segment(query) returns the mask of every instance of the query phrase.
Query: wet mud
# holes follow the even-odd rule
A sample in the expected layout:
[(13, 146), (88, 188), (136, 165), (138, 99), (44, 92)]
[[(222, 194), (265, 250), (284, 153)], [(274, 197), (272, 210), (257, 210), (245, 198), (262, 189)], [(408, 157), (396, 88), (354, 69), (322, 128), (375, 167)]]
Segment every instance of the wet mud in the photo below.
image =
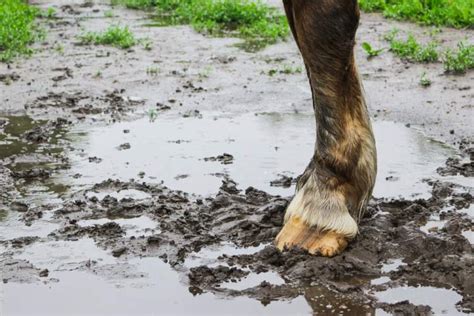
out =
[[(158, 257), (180, 274), (186, 276), (190, 292), (195, 296), (210, 292), (220, 296), (235, 297), (243, 296), (255, 299), (266, 305), (279, 300), (290, 300), (303, 295), (314, 312), (324, 312), (328, 304), (335, 310), (349, 313), (373, 313), (377, 308), (392, 312), (411, 313), (428, 313), (429, 307), (407, 303), (388, 304), (377, 300), (379, 294), (395, 289), (412, 288), (414, 296), (418, 295), (415, 289), (436, 288), (457, 293), (461, 299), (450, 304), (453, 311), (472, 311), (474, 301), (472, 275), (474, 268), (472, 244), (461, 232), (474, 229), (472, 218), (461, 212), (471, 207), (473, 198), (470, 191), (457, 185), (436, 181), (430, 183), (432, 194), (430, 198), (410, 201), (401, 199), (384, 200), (378, 199), (372, 200), (360, 226), (360, 233), (343, 254), (333, 258), (312, 256), (298, 249), (281, 253), (271, 244), (282, 225), (284, 210), (290, 199), (272, 195), (251, 187), (241, 191), (233, 180), (225, 179), (215, 197), (204, 198), (169, 189), (161, 185), (107, 180), (88, 190), (77, 192), (59, 208), (53, 211), (52, 219), (60, 227), (42, 238), (23, 237), (1, 242), (9, 249), (2, 254), (3, 283), (26, 282), (43, 278), (47, 282), (52, 282), (43, 266), (37, 267), (25, 260), (15, 260), (19, 249), (52, 242), (72, 242), (86, 238), (93, 240), (96, 246), (113, 256), (127, 261), (133, 258)], [(193, 256), (210, 247), (218, 247), (226, 244), (234, 245), (238, 249), (254, 249), (250, 253), (236, 254), (224, 251), (209, 264), (189, 263)], [(272, 284), (272, 278), (237, 289), (227, 288), (227, 284), (243, 282), (251, 275), (270, 273), (280, 276), (284, 283)], [(441, 213), (446, 224), (436, 232), (424, 233), (421, 229), (432, 216)], [(73, 268), (101, 274), (112, 268), (101, 267), (100, 261), (85, 260)], [(118, 192), (132, 189), (145, 195), (139, 198), (125, 197), (119, 199), (107, 194), (100, 199), (91, 193)], [(126, 221), (145, 217), (154, 224), (147, 228), (137, 226), (137, 231), (130, 233)], [(405, 301), (413, 298), (408, 294)]]
[[(0, 301), (5, 315), (42, 313), (62, 316), (72, 309), (81, 314), (146, 314), (233, 313), (237, 314), (458, 315), (474, 313), (474, 236), (472, 125), (469, 121), (471, 90), (460, 88), (473, 84), (472, 74), (457, 78), (441, 75), (440, 65), (425, 66), (440, 74), (429, 93), (412, 83), (421, 66), (397, 61), (390, 54), (360, 65), (374, 117), (380, 164), (376, 188), (360, 227), (360, 233), (344, 253), (334, 258), (315, 257), (297, 249), (280, 253), (272, 243), (282, 226), (284, 213), (294, 191), (295, 182), (313, 152), (314, 123), (304, 74), (269, 77), (266, 73), (281, 60), (297, 65), (301, 62), (292, 41), (280, 43), (257, 53), (247, 53), (235, 47), (237, 39), (209, 39), (185, 27), (145, 28), (146, 16), (140, 12), (113, 8), (116, 19), (130, 24), (137, 33), (159, 38), (151, 52), (138, 47), (124, 53), (108, 47), (78, 47), (76, 37), (82, 27), (105, 27), (108, 22), (103, 13), (111, 8), (108, 4), (77, 1), (32, 1), (38, 5), (58, 7), (58, 17), (49, 23), (51, 40), (33, 58), (0, 68), (1, 101), (0, 128)], [(361, 37), (375, 41), (394, 25), (406, 30), (411, 24), (388, 22), (375, 15), (364, 15)], [(462, 35), (446, 28), (442, 34), (448, 45)], [(48, 57), (57, 43), (65, 45), (64, 53)], [(144, 71), (151, 66), (161, 68), (155, 77)], [(404, 101), (404, 90), (418, 98)], [(394, 67), (382, 69), (389, 61)], [(27, 296), (30, 304), (21, 304)]]

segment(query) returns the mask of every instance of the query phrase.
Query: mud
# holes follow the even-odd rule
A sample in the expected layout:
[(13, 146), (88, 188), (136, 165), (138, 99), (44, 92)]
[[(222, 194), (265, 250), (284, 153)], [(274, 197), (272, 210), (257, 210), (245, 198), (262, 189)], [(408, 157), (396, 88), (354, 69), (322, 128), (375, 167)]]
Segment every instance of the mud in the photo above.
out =
[[(285, 208), (289, 200), (251, 187), (242, 192), (233, 180), (224, 180), (218, 194), (214, 197), (203, 198), (151, 184), (108, 180), (97, 184), (91, 189), (78, 192), (62, 207), (54, 211), (53, 220), (62, 227), (54, 230), (44, 238), (21, 238), (10, 241), (12, 249), (1, 254), (6, 270), (3, 276), (4, 282), (25, 282), (39, 276), (51, 282), (43, 266), (36, 268), (23, 260), (15, 261), (15, 250), (35, 244), (62, 241), (68, 242), (91, 237), (97, 246), (113, 256), (130, 260), (137, 257), (159, 257), (179, 273), (187, 276), (190, 292), (197, 296), (207, 292), (232, 297), (243, 296), (258, 300), (265, 305), (278, 300), (290, 300), (303, 295), (315, 312), (324, 312), (327, 305), (348, 314), (365, 312), (372, 313), (378, 308), (391, 313), (428, 313), (429, 307), (410, 304), (405, 301), (392, 304), (377, 301), (378, 293), (407, 286), (413, 289), (438, 288), (457, 292), (462, 298), (451, 311), (472, 311), (474, 300), (474, 285), (470, 277), (474, 271), (472, 245), (462, 234), (463, 229), (473, 229), (473, 219), (459, 212), (472, 205), (472, 190), (453, 184), (436, 181), (431, 182), (432, 195), (429, 199), (407, 200), (396, 199), (390, 200), (376, 199), (371, 201), (368, 211), (360, 226), (360, 234), (343, 254), (332, 259), (312, 256), (298, 250), (281, 253), (271, 243), (281, 227)], [(187, 260), (207, 247), (230, 244), (242, 249), (257, 248), (252, 253), (235, 255), (224, 252), (215, 258), (213, 264), (191, 266)], [(156, 227), (131, 236), (126, 235), (124, 227), (113, 220), (138, 218), (145, 215), (156, 223)], [(285, 281), (281, 284), (273, 284), (265, 279), (258, 284), (238, 290), (225, 288), (228, 282), (239, 283), (251, 274), (275, 273)], [(420, 229), (430, 217), (441, 212), (447, 224), (437, 233), (424, 233)], [(118, 200), (108, 194), (100, 198), (90, 194), (111, 191), (134, 190), (145, 193), (141, 198), (125, 197)], [(97, 266), (96, 274), (103, 273), (98, 262), (85, 261), (79, 264), (78, 269)], [(91, 220), (105, 219), (105, 224), (83, 225), (79, 223)], [(385, 277), (384, 282), (370, 282)], [(398, 264), (386, 265), (401, 258)], [(314, 298), (319, 304), (312, 305)]]
[[(237, 39), (203, 37), (185, 26), (157, 28), (147, 27), (148, 17), (142, 12), (113, 8), (114, 18), (104, 18), (104, 12), (112, 9), (106, 2), (60, 1), (33, 0), (33, 4), (57, 8), (57, 18), (47, 22), (48, 37), (32, 58), (0, 66), (0, 257), (2, 313), (64, 315), (73, 310), (80, 314), (184, 314), (188, 313), (283, 314), (403, 315), (466, 314), (474, 312), (473, 202), (472, 95), (473, 72), (461, 77), (445, 75), (440, 64), (419, 65), (406, 63), (387, 53), (367, 61), (357, 45), (359, 63), (373, 115), (380, 165), (374, 196), (360, 226), (360, 233), (343, 254), (331, 259), (311, 256), (297, 249), (280, 254), (272, 243), (282, 224), (285, 209), (293, 193), (297, 176), (303, 171), (313, 150), (314, 124), (305, 74), (267, 76), (269, 71), (284, 65), (302, 66), (294, 42), (282, 42), (251, 54), (236, 47)], [(77, 45), (77, 36), (84, 29), (101, 29), (117, 21), (129, 25), (136, 34), (151, 39), (151, 51), (137, 46), (126, 52), (109, 47)], [(427, 41), (427, 30), (407, 23), (389, 22), (376, 15), (363, 15), (358, 39), (382, 48), (384, 33), (394, 27), (412, 31)], [(452, 46), (472, 30), (443, 29), (439, 36), (445, 45)], [(425, 70), (434, 77), (431, 88), (418, 88), (417, 77)], [(153, 76), (146, 70), (151, 67), (159, 69)], [(30, 304), (21, 304), (27, 296)]]

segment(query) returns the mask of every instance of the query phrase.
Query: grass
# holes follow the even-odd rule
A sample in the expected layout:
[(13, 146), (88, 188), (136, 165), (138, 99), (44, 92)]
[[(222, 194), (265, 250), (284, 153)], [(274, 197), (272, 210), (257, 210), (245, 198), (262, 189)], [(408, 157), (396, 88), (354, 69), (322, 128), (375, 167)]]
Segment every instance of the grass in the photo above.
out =
[(55, 18), (57, 13), (55, 9), (52, 7), (50, 7), (45, 10), (40, 10), (37, 15), (43, 18), (49, 19), (53, 19)]
[(249, 39), (259, 39), (270, 42), (274, 42), (279, 38), (287, 37), (289, 31), (286, 18), (275, 9), (268, 6), (260, 2), (244, 0), (157, 0), (157, 12), (159, 16), (166, 18), (175, 24), (190, 23), (197, 31), (206, 33), (212, 35), (220, 35), (224, 33), (232, 33), (241, 37)]
[(26, 4), (21, 0), (0, 0), (0, 62), (9, 62), (14, 58), (20, 55), (29, 55), (33, 52), (29, 45), (42, 36), (41, 35), (35, 23), (35, 18), (38, 14), (39, 10)]
[(427, 76), (426, 72), (423, 72), (423, 73), (420, 78), (420, 81), (419, 82), (421, 86), (426, 87), (430, 86), (432, 83), (432, 82)]
[(59, 43), (55, 45), (54, 48), (55, 51), (62, 55), (64, 54), (64, 46), (60, 43)]
[(369, 12), (377, 11), (382, 12), (385, 17), (400, 20), (407, 20), (420, 23), (425, 25), (448, 26), (457, 28), (470, 27), (472, 28), (474, 24), (474, 1), (470, 0), (359, 0), (359, 4), (362, 10)]
[(93, 78), (97, 78), (95, 79), (99, 78), (102, 78), (102, 73), (99, 69), (93, 76)]
[[(407, 60), (414, 62), (436, 62), (441, 60), (447, 73), (461, 74), (465, 73), (469, 70), (474, 68), (474, 45), (470, 44), (466, 44), (463, 42), (459, 42), (456, 49), (447, 49), (441, 52), (441, 50), (436, 40), (432, 40), (425, 45), (420, 44), (413, 35), (409, 34), (405, 41), (397, 38), (398, 30), (394, 29), (385, 36), (385, 38), (390, 44), (390, 50), (396, 55)], [(421, 76), (424, 78), (427, 76)]]
[(113, 25), (108, 27), (105, 31), (101, 32), (89, 32), (85, 33), (80, 36), (81, 43), (85, 44), (108, 45), (124, 49), (127, 49), (135, 45), (137, 41), (135, 37), (128, 27), (122, 27), (117, 25)]
[(111, 0), (111, 4), (114, 5), (123, 5), (128, 8), (133, 9), (147, 9), (151, 8), (156, 5), (157, 0)]
[(104, 12), (104, 17), (109, 18), (113, 18), (114, 16), (114, 11), (110, 10), (108, 10)]
[(438, 43), (433, 40), (425, 45), (419, 43), (413, 35), (409, 34), (406, 40), (401, 40), (396, 37), (398, 31), (392, 31), (389, 35), (385, 37), (390, 43), (390, 50), (396, 55), (400, 57), (410, 61), (421, 62), (434, 62), (439, 60)]
[(147, 112), (148, 117), (150, 122), (154, 122), (156, 119), (158, 115), (158, 111), (155, 109), (149, 109)]
[(190, 24), (193, 28), (199, 32), (214, 36), (230, 35), (244, 38), (250, 45), (241, 46), (250, 50), (254, 48), (258, 49), (275, 42), (279, 39), (286, 38), (289, 33), (289, 28), (285, 16), (277, 9), (269, 6), (259, 1), (245, 0), (112, 0), (112, 4), (122, 4), (129, 8), (142, 9), (148, 9), (154, 6), (159, 25), (167, 25)]
[(209, 78), (212, 72), (213, 72), (213, 68), (210, 66), (206, 66), (205, 68), (201, 70), (198, 74), (198, 78), (202, 80), (202, 79)]
[(448, 50), (444, 53), (443, 60), (445, 71), (451, 73), (456, 73), (461, 74), (465, 72), (470, 69), (474, 69), (474, 45), (467, 45), (462, 42), (459, 42), (457, 50)]
[(377, 56), (385, 49), (381, 48), (383, 49), (375, 49), (367, 42), (363, 42), (362, 45), (362, 47), (367, 54), (369, 58)]
[(285, 65), (280, 69), (273, 68), (268, 71), (268, 75), (270, 76), (274, 76), (278, 74), (283, 74), (288, 75), (302, 73), (303, 70), (302, 67), (294, 67), (290, 65)]
[(159, 74), (160, 70), (159, 68), (154, 66), (149, 66), (151, 67), (147, 67), (146, 71), (147, 75), (153, 76), (157, 76)]

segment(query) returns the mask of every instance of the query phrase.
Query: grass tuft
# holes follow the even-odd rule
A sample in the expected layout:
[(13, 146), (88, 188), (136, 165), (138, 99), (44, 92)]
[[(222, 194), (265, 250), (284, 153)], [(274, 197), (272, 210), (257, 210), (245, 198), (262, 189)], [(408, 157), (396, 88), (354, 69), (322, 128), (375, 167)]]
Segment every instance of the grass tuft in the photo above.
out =
[(157, 0), (157, 12), (159, 16), (165, 18), (175, 24), (191, 24), (197, 31), (213, 35), (221, 35), (225, 33), (232, 33), (246, 39), (259, 39), (271, 43), (275, 42), (277, 39), (286, 37), (289, 32), (288, 26), (285, 17), (276, 10), (258, 1), (238, 0)]
[(406, 40), (400, 40), (396, 38), (396, 32), (391, 32), (386, 38), (390, 43), (390, 50), (396, 55), (400, 57), (411, 61), (420, 62), (435, 62), (439, 60), (438, 45), (437, 41), (431, 41), (425, 45), (420, 44), (413, 35), (409, 34)]
[(375, 49), (367, 42), (363, 42), (362, 45), (362, 47), (367, 54), (369, 58), (377, 56), (384, 50), (383, 48), (379, 49)]
[(128, 8), (133, 9), (147, 9), (151, 8), (156, 5), (157, 0), (111, 0), (111, 4), (114, 5), (123, 5)]
[(426, 72), (423, 72), (420, 78), (420, 80), (419, 82), (422, 87), (429, 87), (432, 83), (432, 82), (427, 76)]
[(81, 43), (86, 44), (109, 45), (125, 49), (129, 48), (135, 45), (137, 41), (135, 37), (128, 27), (122, 27), (117, 25), (113, 25), (108, 27), (105, 31), (101, 32), (89, 32), (85, 33), (80, 36)]
[(259, 1), (247, 0), (112, 0), (112, 3), (125, 5), (130, 8), (145, 8), (155, 7), (157, 17), (160, 25), (190, 24), (199, 32), (214, 36), (231, 35), (240, 37), (245, 39), (250, 45), (243, 46), (244, 48), (248, 46), (250, 51), (254, 48), (258, 49), (275, 42), (279, 39), (284, 38), (289, 34), (289, 28), (285, 16), (276, 8), (271, 7)]
[(39, 12), (39, 10), (26, 4), (21, 0), (0, 0), (0, 62), (8, 62), (20, 55), (31, 55), (32, 49), (28, 46), (40, 37), (40, 33), (37, 28), (34, 21)]
[(470, 69), (474, 69), (474, 45), (465, 45), (462, 41), (458, 45), (458, 49), (454, 51), (452, 50), (448, 50), (444, 53), (443, 60), (445, 71), (450, 73), (454, 73), (461, 74), (465, 72)]
[(294, 67), (290, 65), (284, 65), (281, 69), (273, 68), (268, 71), (268, 75), (270, 76), (274, 76), (278, 74), (282, 74), (289, 75), (302, 73), (303, 70), (301, 66)]
[(427, 25), (445, 26), (449, 26), (457, 28), (470, 27), (474, 27), (474, 1), (470, 0), (359, 0), (359, 4), (362, 10), (369, 12), (379, 11), (383, 13), (385, 17), (400, 20), (407, 20)]

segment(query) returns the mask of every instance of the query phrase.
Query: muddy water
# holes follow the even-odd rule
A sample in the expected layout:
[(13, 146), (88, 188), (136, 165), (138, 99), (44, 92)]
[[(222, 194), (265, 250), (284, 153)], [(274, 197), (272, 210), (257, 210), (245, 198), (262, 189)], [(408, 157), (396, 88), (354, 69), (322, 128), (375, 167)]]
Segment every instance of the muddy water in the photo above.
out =
[[(394, 303), (404, 300), (429, 305), (436, 314), (454, 314), (474, 310), (473, 287), (467, 281), (472, 273), (472, 249), (465, 242), (472, 239), (473, 208), (464, 187), (458, 196), (434, 194), (432, 199), (414, 203), (374, 201), (373, 213), (361, 227), (364, 233), (343, 255), (329, 260), (292, 253), (285, 256), (272, 251), (271, 241), (281, 224), (281, 212), (265, 202), (241, 204), (246, 195), (233, 196), (235, 209), (202, 210), (195, 204), (178, 207), (171, 202), (178, 193), (135, 184), (142, 181), (154, 185), (162, 181), (171, 188), (207, 195), (211, 204), (224, 176), (232, 177), (242, 190), (250, 185), (281, 196), (290, 196), (295, 188), (269, 185), (284, 176), (295, 177), (304, 169), (313, 151), (314, 125), (312, 115), (240, 114), (229, 118), (228, 112), (257, 111), (285, 112), (290, 108), (301, 113), (310, 111), (310, 95), (304, 74), (268, 77), (268, 71), (288, 65), (302, 65), (298, 50), (291, 40), (276, 44), (259, 53), (247, 54), (235, 47), (236, 39), (205, 37), (184, 26), (163, 28), (147, 27), (146, 13), (110, 7), (109, 1), (35, 0), (30, 3), (56, 8), (56, 18), (47, 22), (48, 38), (38, 45), (35, 57), (10, 65), (0, 65), (0, 72), (20, 76), (8, 86), (0, 82), (1, 110), (24, 113), (48, 119), (65, 118), (78, 124), (64, 136), (49, 122), (35, 121), (28, 116), (7, 118), (6, 128), (0, 117), (0, 159), (11, 171), (24, 174), (14, 177), (13, 188), (0, 163), (0, 269), (5, 284), (0, 283), (0, 315), (45, 315), (86, 314), (214, 314), (304, 314), (387, 315), (375, 301)], [(453, 143), (472, 134), (471, 107), (473, 76), (445, 76), (442, 64), (408, 64), (387, 52), (369, 61), (358, 44), (357, 56), (372, 113), (381, 119), (411, 123), (435, 138)], [(456, 152), (401, 124), (380, 121), (375, 123), (379, 155), (379, 176), (375, 193), (376, 197), (431, 197), (425, 178), (452, 181), (472, 187), (472, 177), (437, 177), (435, 169)], [(151, 52), (138, 46), (128, 52), (100, 46), (77, 46), (77, 36), (85, 31), (102, 29), (116, 23), (127, 25), (139, 36), (153, 40)], [(395, 27), (429, 41), (428, 30), (409, 23), (388, 22), (379, 16), (363, 14), (357, 43), (368, 42), (375, 47), (385, 47), (384, 35)], [(217, 281), (215, 286), (197, 283), (204, 293), (189, 289), (189, 269), (200, 267), (238, 267), (244, 276)], [(171, 106), (173, 114), (161, 115), (153, 122), (145, 119), (98, 127), (98, 121), (154, 106), (157, 101)], [(444, 29), (436, 39), (451, 48), (473, 31)], [(425, 70), (434, 81), (430, 88), (420, 88), (417, 79)], [(47, 136), (27, 143), (24, 134), (45, 123), (47, 128), (31, 136)], [(49, 177), (31, 177), (23, 172), (35, 168), (52, 172)], [(429, 314), (425, 309), (414, 311), (413, 306), (403, 305), (397, 314)], [(177, 115), (176, 111), (202, 110), (202, 119)], [(10, 201), (24, 202), (29, 208), (27, 212), (10, 209)], [(175, 219), (159, 213), (158, 205), (170, 206)], [(279, 220), (264, 220), (256, 207), (261, 207)], [(226, 153), (233, 155), (233, 160), (206, 160)], [(109, 177), (126, 180), (122, 183), (98, 183)], [(151, 77), (146, 70), (159, 65), (160, 73)], [(68, 74), (59, 82), (60, 64)], [(103, 17), (113, 8), (114, 18)], [(119, 238), (108, 230), (119, 231)], [(95, 122), (90, 126), (77, 122)], [(278, 0), (267, 1), (282, 6)]]
[[(213, 315), (236, 314), (244, 315), (257, 314), (279, 315), (298, 314), (309, 314), (311, 310), (302, 296), (290, 302), (274, 302), (269, 305), (265, 306), (255, 300), (248, 298), (220, 299), (211, 294), (205, 294), (194, 297), (181, 282), (179, 275), (159, 259), (147, 258), (130, 260), (129, 265), (124, 267), (131, 274), (136, 274), (128, 280), (105, 280), (90, 273), (81, 271), (65, 272), (57, 272), (53, 276), (59, 279), (59, 283), (53, 283), (48, 285), (36, 284), (26, 286), (18, 284), (9, 284), (5, 290), (5, 301), (4, 310), (6, 314), (52, 315), (70, 315), (71, 310), (77, 315), (149, 315), (153, 314), (170, 315), (189, 315), (190, 311), (195, 315), (208, 315), (211, 310)], [(20, 295), (28, 297), (28, 304), (18, 304), (17, 299)]]
[[(178, 115), (164, 115), (152, 122), (147, 118), (131, 122), (123, 122), (107, 126), (94, 128), (85, 135), (81, 129), (72, 132), (72, 137), (77, 143), (76, 150), (71, 153), (71, 169), (58, 180), (65, 183), (88, 185), (110, 178), (125, 180), (142, 178), (148, 182), (162, 181), (171, 188), (207, 196), (218, 191), (223, 176), (227, 175), (238, 183), (243, 188), (253, 186), (273, 194), (292, 195), (295, 186), (287, 188), (271, 186), (270, 183), (281, 175), (296, 177), (304, 170), (314, 150), (314, 117), (310, 115), (265, 113), (261, 114), (245, 114), (231, 117), (216, 113), (203, 113), (201, 118), (185, 118)], [(374, 195), (378, 197), (427, 197), (429, 188), (423, 180), (434, 175), (437, 167), (443, 164), (447, 157), (456, 154), (454, 150), (440, 143), (431, 141), (416, 130), (392, 122), (376, 121), (374, 126), (378, 149), (379, 169)], [(232, 155), (234, 159), (227, 164), (216, 161), (205, 160), (225, 153)], [(89, 162), (90, 156), (102, 159), (100, 163)], [(127, 144), (128, 149), (121, 149), (121, 144)], [(73, 179), (72, 175), (80, 175), (79, 179)]]
[[(283, 175), (295, 177), (303, 170), (313, 151), (314, 121), (313, 116), (298, 114), (244, 114), (232, 117), (221, 113), (204, 112), (197, 117), (185, 117), (176, 114), (160, 115), (155, 121), (148, 118), (95, 127), (78, 124), (66, 133), (66, 137), (72, 143), (57, 151), (67, 156), (68, 169), (61, 169), (46, 179), (20, 183), (21, 200), (38, 205), (42, 203), (52, 204), (41, 218), (26, 226), (17, 212), (7, 212), (0, 222), (0, 240), (36, 236), (43, 240), (18, 250), (2, 245), (0, 250), (15, 260), (26, 260), (36, 268), (49, 270), (48, 281), (28, 284), (10, 282), (2, 284), (4, 313), (9, 314), (63, 315), (73, 308), (79, 314), (97, 313), (114, 315), (135, 313), (148, 314), (159, 310), (169, 314), (184, 314), (191, 310), (201, 314), (211, 310), (216, 314), (234, 312), (238, 314), (307, 314), (311, 312), (349, 314), (353, 313), (386, 314), (382, 310), (333, 292), (318, 285), (305, 287), (304, 295), (263, 304), (253, 298), (228, 296), (233, 291), (245, 291), (264, 283), (278, 287), (288, 282), (274, 271), (258, 272), (240, 265), (245, 276), (222, 282), (220, 291), (198, 295), (191, 294), (186, 280), (180, 272), (204, 265), (211, 268), (230, 265), (221, 257), (253, 255), (263, 250), (268, 244), (251, 247), (238, 247), (228, 242), (208, 246), (187, 256), (181, 267), (174, 269), (158, 258), (115, 258), (111, 253), (100, 248), (93, 239), (54, 240), (47, 236), (61, 227), (61, 222), (52, 215), (67, 195), (81, 189), (87, 189), (108, 178), (127, 180), (132, 178), (150, 183), (162, 182), (172, 188), (202, 195), (212, 195), (217, 191), (224, 177), (233, 178), (242, 189), (251, 185), (274, 194), (290, 196), (295, 188), (274, 186), (269, 183)], [(430, 188), (424, 179), (438, 177), (434, 171), (450, 156), (456, 153), (452, 148), (425, 138), (420, 132), (400, 124), (382, 121), (373, 123), (378, 144), (379, 172), (374, 195), (382, 197), (428, 197)], [(454, 306), (462, 297), (454, 291), (426, 286), (414, 287), (395, 287), (369, 293), (382, 302), (393, 303), (408, 299), (414, 303), (431, 305), (434, 313), (460, 313)], [(84, 228), (101, 226), (114, 221), (130, 240), (144, 238), (161, 234), (160, 223), (146, 215), (128, 218), (114, 217), (78, 220), (77, 225)], [(37, 125), (30, 118), (10, 118), (19, 130), (5, 129), (1, 148), (14, 151), (5, 157), (16, 156), (16, 160), (8, 161), (12, 170), (21, 170), (18, 157), (26, 157), (30, 154), (42, 154), (49, 146), (25, 144), (21, 135)], [(132, 188), (91, 190), (84, 195), (89, 199), (104, 200), (108, 199), (146, 201), (152, 197), (151, 193)], [(403, 258), (394, 258), (381, 265), (381, 273), (388, 275), (404, 267)], [(432, 216), (421, 230), (428, 234), (433, 227), (442, 227), (445, 223), (437, 214)], [(374, 286), (383, 286), (391, 282), (389, 277), (381, 276), (368, 282)], [(222, 161), (205, 158), (218, 156), (225, 153), (232, 155), (232, 159)], [(439, 296), (445, 299), (434, 304), (429, 302), (429, 298)], [(38, 165), (45, 168), (53, 168), (58, 165), (54, 162)], [(30, 298), (29, 304), (19, 304), (25, 294)], [(472, 232), (464, 231), (465, 238), (472, 240)], [(450, 177), (462, 183), (464, 178)]]

